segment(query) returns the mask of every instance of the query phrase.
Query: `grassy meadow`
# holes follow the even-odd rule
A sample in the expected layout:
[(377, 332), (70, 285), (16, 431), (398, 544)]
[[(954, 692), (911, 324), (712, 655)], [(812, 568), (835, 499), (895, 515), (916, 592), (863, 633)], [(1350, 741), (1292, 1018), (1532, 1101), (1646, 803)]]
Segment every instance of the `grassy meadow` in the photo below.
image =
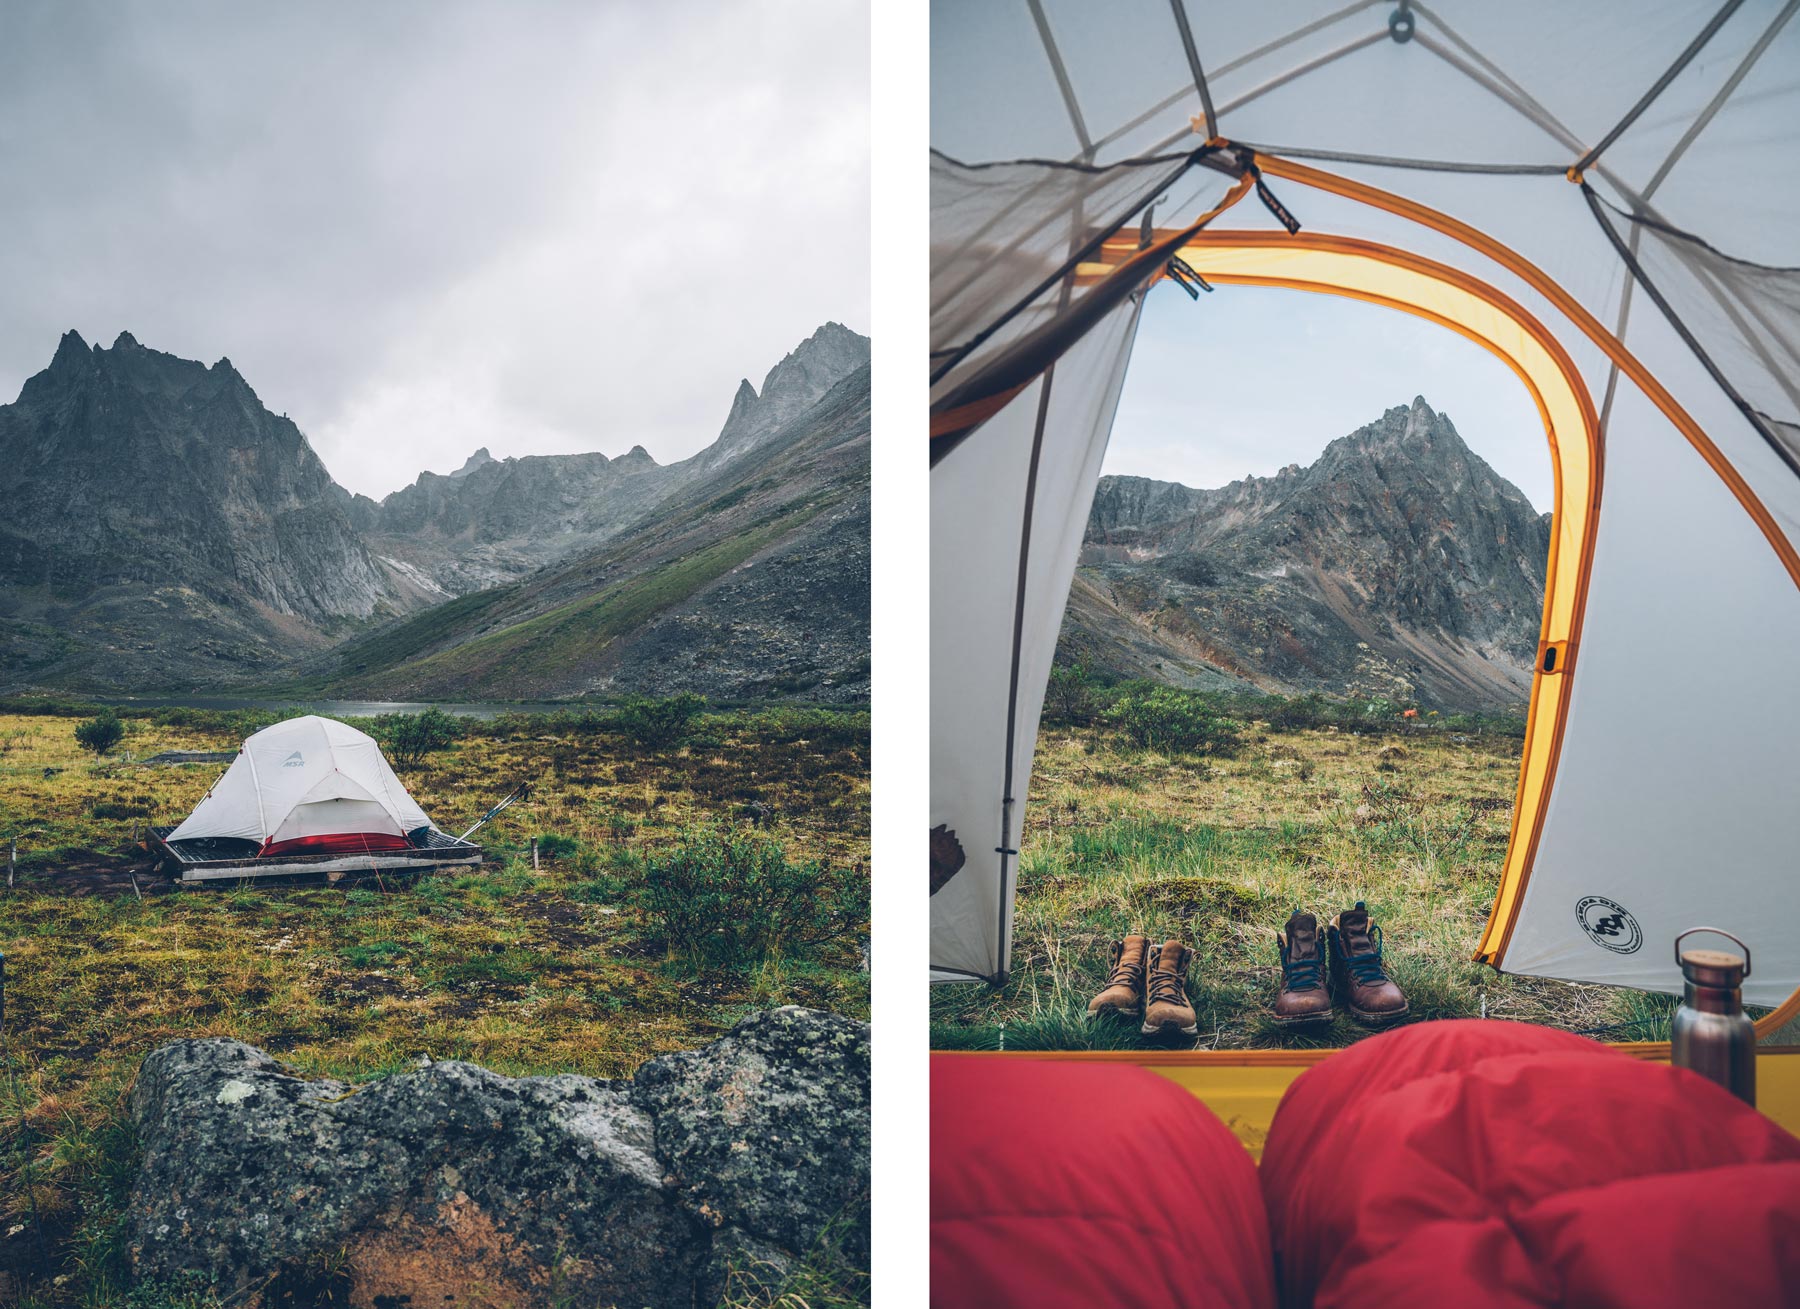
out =
[[(175, 1037), (232, 1036), (265, 1049), (300, 1072), (360, 1080), (404, 1068), (419, 1056), (472, 1060), (510, 1075), (557, 1072), (624, 1077), (650, 1056), (706, 1043), (753, 1009), (794, 1002), (867, 1020), (868, 714), (810, 709), (700, 714), (664, 745), (644, 745), (603, 712), (463, 723), (460, 736), (402, 777), (440, 827), (460, 832), (521, 780), (534, 792), (476, 834), (489, 853), (482, 868), (416, 876), (351, 877), (337, 884), (249, 883), (180, 888), (145, 873), (129, 844), (141, 824), (179, 822), (222, 769), (220, 763), (168, 766), (137, 762), (164, 750), (230, 750), (270, 717), (177, 710), (126, 718), (124, 742), (99, 761), (76, 745), (77, 717), (0, 712), (0, 841), (19, 837), (17, 884), (0, 888), (0, 949), (6, 953), (5, 1052), (0, 1064), (0, 1301), (12, 1276), (33, 1305), (164, 1305), (153, 1290), (127, 1287), (121, 1212), (136, 1166), (124, 1099), (142, 1055)], [(675, 913), (667, 888), (713, 875), (730, 851), (753, 851), (815, 893), (812, 919), (765, 924), (766, 932)], [(813, 1305), (861, 1302), (866, 1289), (805, 1269)], [(765, 1304), (753, 1287), (739, 1302)]]
[(1038, 744), (1019, 864), (1011, 977), (1003, 989), (945, 984), (931, 990), (932, 1036), (936, 1049), (1104, 1049), (1142, 1046), (1136, 1022), (1086, 1020), (1085, 1005), (1106, 979), (1109, 943), (1134, 929), (1195, 947), (1188, 988), (1199, 1019), (1198, 1049), (1341, 1046), (1371, 1034), (1341, 1012), (1331, 1025), (1282, 1030), (1267, 1017), (1281, 975), (1275, 935), (1296, 906), (1326, 920), (1363, 899), (1385, 934), (1386, 965), (1411, 1002), (1407, 1022), (1482, 1015), (1545, 1024), (1618, 1040), (1666, 1040), (1671, 1001), (1637, 992), (1505, 976), (1471, 960), (1496, 894), (1509, 835), (1523, 725), (1499, 719), (1404, 717), (1400, 705), (1350, 708), (1313, 697), (1287, 702), (1166, 691), (1128, 691), (1111, 701), (1059, 706), (1055, 688)]

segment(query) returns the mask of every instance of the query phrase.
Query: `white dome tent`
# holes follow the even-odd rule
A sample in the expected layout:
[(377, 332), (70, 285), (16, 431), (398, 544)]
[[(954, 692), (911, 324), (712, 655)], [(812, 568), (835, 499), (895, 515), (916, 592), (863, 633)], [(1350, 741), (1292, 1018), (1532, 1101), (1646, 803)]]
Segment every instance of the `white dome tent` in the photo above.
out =
[(479, 863), (481, 848), (440, 832), (398, 779), (374, 739), (341, 721), (310, 715), (283, 721), (247, 737), (233, 762), (180, 826), (153, 832), (160, 849), (180, 867), (186, 880), (288, 872), (318, 872), (369, 866), (382, 868), (424, 866), (448, 862)]
[[(1800, 35), (1800, 0), (1492, 5), (1469, 1), (1282, 4), (1015, 0), (933, 6), (931, 823), (955, 830), (967, 861), (931, 898), (931, 979), (1004, 981), (1009, 965), (1016, 852), (1043, 694), (1144, 291), (1178, 259), (1205, 280), (1348, 295), (1422, 316), (1474, 339), (1510, 365), (1537, 401), (1556, 468), (1555, 530), (1526, 744), (1504, 876), (1478, 956), (1505, 972), (1680, 992), (1673, 938), (1700, 923), (1731, 930), (1753, 951), (1746, 1001), (1778, 1008), (1758, 1025), (1770, 1032), (1800, 1011), (1794, 852), (1800, 848), (1800, 687), (1791, 670), (1800, 645)], [(1235, 379), (1211, 376), (1196, 358), (1194, 404)]]

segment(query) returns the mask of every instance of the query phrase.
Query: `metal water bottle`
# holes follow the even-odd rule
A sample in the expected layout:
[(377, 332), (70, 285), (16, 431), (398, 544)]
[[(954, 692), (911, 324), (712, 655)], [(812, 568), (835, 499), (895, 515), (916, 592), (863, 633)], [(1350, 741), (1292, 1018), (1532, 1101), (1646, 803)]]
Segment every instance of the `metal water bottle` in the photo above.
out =
[[(1734, 936), (1715, 928), (1697, 927), (1679, 935), (1675, 942), (1676, 957), (1685, 979), (1684, 999), (1671, 1020), (1672, 1064), (1698, 1073), (1719, 1084), (1750, 1105), (1755, 1105), (1755, 1061), (1756, 1033), (1753, 1021), (1743, 1013), (1741, 986), (1750, 973), (1750, 951)], [(1696, 949), (1682, 952), (1681, 941), (1703, 931), (1726, 937), (1743, 949), (1743, 957), (1725, 951)]]

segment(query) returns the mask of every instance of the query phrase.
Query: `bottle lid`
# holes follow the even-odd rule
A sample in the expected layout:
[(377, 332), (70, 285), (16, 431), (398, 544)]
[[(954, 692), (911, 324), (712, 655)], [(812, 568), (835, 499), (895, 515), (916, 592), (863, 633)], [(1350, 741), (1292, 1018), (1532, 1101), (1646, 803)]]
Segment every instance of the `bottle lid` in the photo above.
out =
[(1682, 954), (1680, 961), (1685, 979), (1697, 985), (1719, 988), (1734, 989), (1741, 986), (1744, 976), (1744, 960), (1739, 956), (1727, 952), (1708, 950), (1690, 950)]
[(1676, 957), (1686, 980), (1694, 985), (1732, 989), (1739, 987), (1750, 970), (1748, 947), (1743, 947), (1743, 955), (1728, 951), (1712, 949), (1680, 949), (1681, 941), (1701, 931), (1723, 936), (1742, 947), (1736, 937), (1714, 928), (1694, 928), (1676, 938)]

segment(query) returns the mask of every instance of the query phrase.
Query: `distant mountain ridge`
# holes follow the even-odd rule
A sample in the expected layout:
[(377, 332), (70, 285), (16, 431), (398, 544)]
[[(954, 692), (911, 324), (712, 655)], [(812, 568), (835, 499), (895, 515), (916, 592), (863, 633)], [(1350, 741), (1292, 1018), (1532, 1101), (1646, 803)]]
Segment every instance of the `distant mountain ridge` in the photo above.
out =
[(645, 508), (733, 460), (817, 403), (839, 380), (870, 360), (870, 341), (835, 322), (827, 322), (770, 369), (761, 391), (742, 379), (716, 441), (690, 458), (661, 466), (638, 444), (616, 458), (594, 453), (495, 459), (484, 446), (453, 474), (422, 473), (415, 482), (376, 502), (365, 497), (347, 497), (349, 514), (377, 554), (410, 568), (448, 595), (461, 595), (510, 581), (556, 559), (598, 545), (636, 519)]
[[(717, 441), (692, 457), (663, 467), (638, 445), (614, 459), (598, 453), (495, 459), (484, 446), (451, 475), (427, 474), (378, 503), (336, 485), (293, 422), (270, 413), (226, 359), (210, 367), (146, 348), (124, 332), (110, 349), (89, 346), (74, 332), (64, 337), (49, 368), (27, 380), (15, 404), (0, 406), (0, 479), (14, 504), (28, 507), (0, 527), (0, 687), (43, 686), (105, 692), (229, 686), (329, 665), (333, 646), (579, 556), (673, 507), (688, 488), (709, 488), (715, 502), (761, 465), (760, 447), (779, 444), (847, 377), (867, 379), (868, 339), (830, 322), (770, 369), (761, 392), (743, 382)], [(865, 468), (833, 469), (867, 489)], [(503, 695), (506, 677), (496, 675), (482, 694)], [(754, 501), (753, 488), (736, 487), (738, 499)]]
[(694, 478), (606, 541), (508, 584), (473, 593), (347, 644), (316, 663), (309, 675), (333, 695), (404, 699), (524, 698), (689, 692), (730, 700), (798, 697), (821, 702), (861, 702), (869, 695), (870, 576), (869, 511), (870, 368), (866, 362), (838, 381), (825, 395), (721, 467)]
[(1469, 449), (1448, 419), (1419, 397), (1327, 446), (1316, 462), (1206, 491), (1140, 477), (1104, 477), (1097, 489), (1062, 635), (1063, 650), (1119, 675), (1147, 676), (1183, 685), (1409, 696), (1452, 707), (1515, 708), (1528, 697), (1541, 613), (1551, 521)]

